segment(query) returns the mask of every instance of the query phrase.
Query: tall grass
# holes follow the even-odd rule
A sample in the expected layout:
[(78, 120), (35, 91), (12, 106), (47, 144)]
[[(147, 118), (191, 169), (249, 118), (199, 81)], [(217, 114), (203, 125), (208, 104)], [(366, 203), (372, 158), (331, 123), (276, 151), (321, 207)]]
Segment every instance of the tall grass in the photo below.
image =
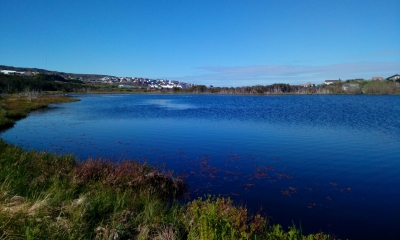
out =
[(176, 208), (170, 207), (172, 200), (182, 196), (187, 187), (182, 179), (173, 177), (171, 173), (160, 171), (148, 165), (142, 165), (134, 161), (125, 161), (117, 163), (102, 159), (90, 159), (84, 162), (79, 162), (68, 156), (59, 156), (44, 152), (24, 151), (20, 148), (7, 144), (0, 139), (0, 181), (1, 185), (0, 212), (0, 235), (40, 238), (77, 239), (89, 239), (96, 236), (96, 228), (101, 236), (105, 232), (121, 235), (131, 235), (139, 232), (139, 225), (146, 226), (154, 232), (159, 231), (172, 219), (169, 212)]

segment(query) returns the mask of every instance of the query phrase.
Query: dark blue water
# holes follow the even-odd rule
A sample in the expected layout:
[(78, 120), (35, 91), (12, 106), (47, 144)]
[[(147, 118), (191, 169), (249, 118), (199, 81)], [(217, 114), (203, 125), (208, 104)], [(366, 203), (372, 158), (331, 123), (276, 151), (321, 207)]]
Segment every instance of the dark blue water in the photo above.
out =
[(236, 203), (249, 207), (253, 212), (260, 210), (269, 217), (272, 223), (279, 223), (285, 226), (301, 225), (304, 233), (323, 231), (333, 233), (342, 238), (359, 239), (394, 239), (400, 235), (400, 144), (400, 96), (238, 96), (216, 95), (80, 95), (81, 102), (51, 106), (48, 110), (32, 113), (29, 117), (18, 122), (14, 128), (0, 134), (3, 139), (27, 149), (45, 150), (60, 153), (70, 153), (82, 159), (101, 156), (116, 159), (136, 159), (158, 165), (184, 175), (190, 186), (191, 199), (211, 193), (233, 198)]

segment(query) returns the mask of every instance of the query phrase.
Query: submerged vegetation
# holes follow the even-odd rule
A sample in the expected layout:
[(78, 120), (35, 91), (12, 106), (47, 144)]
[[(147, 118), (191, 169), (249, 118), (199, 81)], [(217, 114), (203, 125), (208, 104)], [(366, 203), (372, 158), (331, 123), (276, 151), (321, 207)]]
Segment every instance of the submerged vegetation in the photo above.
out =
[[(333, 239), (333, 237), (322, 233), (303, 235), (300, 229), (293, 226), (286, 231), (279, 225), (270, 225), (265, 217), (258, 214), (252, 215), (243, 207), (237, 206), (228, 198), (210, 196), (191, 201), (185, 204), (182, 202), (188, 187), (182, 178), (175, 176), (170, 172), (132, 160), (116, 162), (106, 159), (90, 159), (80, 161), (70, 156), (60, 156), (46, 152), (27, 151), (7, 143), (0, 139), (0, 239), (207, 239)], [(52, 96), (29, 96), (18, 94), (1, 99), (1, 118), (6, 123), (25, 116), (29, 111), (44, 107), (49, 103), (70, 101), (69, 98), (59, 98)]]

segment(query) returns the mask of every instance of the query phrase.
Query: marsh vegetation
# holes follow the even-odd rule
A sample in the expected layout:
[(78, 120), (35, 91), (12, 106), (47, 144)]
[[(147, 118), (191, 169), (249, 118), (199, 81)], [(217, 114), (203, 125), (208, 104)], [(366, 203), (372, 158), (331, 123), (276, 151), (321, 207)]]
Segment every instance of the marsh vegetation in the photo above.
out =
[(30, 111), (31, 111), (47, 107), (49, 104), (62, 103), (77, 101), (77, 99), (68, 97), (64, 95), (46, 94), (41, 93), (36, 91), (26, 91), (14, 94), (6, 94), (0, 95), (0, 131), (11, 127), (14, 125), (15, 121), (26, 117)]

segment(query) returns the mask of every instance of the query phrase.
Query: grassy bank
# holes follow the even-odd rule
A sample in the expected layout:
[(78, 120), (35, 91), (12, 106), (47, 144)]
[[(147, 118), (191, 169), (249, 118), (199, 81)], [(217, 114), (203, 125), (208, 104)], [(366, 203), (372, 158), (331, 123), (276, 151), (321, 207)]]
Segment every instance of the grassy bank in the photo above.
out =
[[(46, 152), (27, 151), (7, 143), (0, 139), (0, 239), (205, 239), (333, 239), (333, 237), (320, 233), (304, 236), (300, 230), (294, 227), (284, 230), (278, 225), (270, 225), (263, 216), (248, 213), (247, 209), (236, 205), (229, 199), (210, 196), (183, 204), (177, 201), (186, 195), (187, 186), (183, 180), (166, 171), (131, 160), (116, 162), (100, 158), (80, 161), (70, 156), (60, 156)], [(13, 95), (1, 100), (1, 118), (13, 122), (17, 119), (24, 117), (32, 110), (45, 107), (48, 103), (67, 102), (72, 100), (64, 97), (44, 96), (33, 98), (29, 96)]]
[(64, 95), (59, 95), (45, 94), (34, 92), (25, 92), (27, 93), (12, 94), (0, 95), (0, 131), (12, 127), (15, 123), (15, 121), (26, 117), (31, 111), (43, 108), (46, 108), (49, 104), (58, 103), (65, 103), (70, 102), (77, 101), (77, 99), (71, 98)]

